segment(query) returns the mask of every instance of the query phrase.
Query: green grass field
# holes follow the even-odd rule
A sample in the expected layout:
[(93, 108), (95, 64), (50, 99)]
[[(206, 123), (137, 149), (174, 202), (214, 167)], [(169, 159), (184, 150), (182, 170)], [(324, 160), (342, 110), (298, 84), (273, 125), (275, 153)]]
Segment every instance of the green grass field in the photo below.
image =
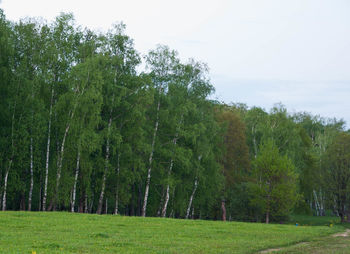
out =
[(302, 225), (310, 225), (311, 217), (293, 217), (290, 225), (248, 223), (192, 220), (131, 217), (107, 215), (77, 214), (58, 212), (39, 213), (35, 212), (0, 212), (0, 253), (136, 253), (254, 253), (261, 250), (284, 246), (290, 246), (299, 242), (312, 241), (321, 237), (345, 230), (341, 225), (328, 226), (335, 218), (328, 217), (315, 219), (314, 226), (298, 226), (292, 225), (297, 222)]

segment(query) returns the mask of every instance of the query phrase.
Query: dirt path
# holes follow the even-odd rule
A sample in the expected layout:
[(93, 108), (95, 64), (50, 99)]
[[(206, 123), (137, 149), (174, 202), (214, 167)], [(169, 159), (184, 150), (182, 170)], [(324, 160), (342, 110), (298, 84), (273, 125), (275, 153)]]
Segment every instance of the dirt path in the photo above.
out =
[(350, 229), (347, 229), (345, 232), (339, 233), (332, 235), (334, 237), (349, 237), (350, 233)]
[(278, 248), (273, 248), (257, 252), (262, 254), (271, 253), (350, 253), (350, 229), (347, 229), (346, 231), (321, 238), (311, 242), (301, 242), (291, 246)]

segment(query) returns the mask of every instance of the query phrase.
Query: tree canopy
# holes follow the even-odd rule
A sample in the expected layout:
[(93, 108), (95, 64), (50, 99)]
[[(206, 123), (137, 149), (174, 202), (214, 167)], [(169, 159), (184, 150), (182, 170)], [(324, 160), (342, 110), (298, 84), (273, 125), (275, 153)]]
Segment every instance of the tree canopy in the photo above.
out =
[(124, 24), (116, 24), (107, 33), (97, 32), (77, 26), (72, 14), (60, 14), (52, 24), (28, 18), (17, 22), (9, 22), (0, 10), (0, 206), (2, 210), (66, 211), (92, 213), (107, 213), (142, 216), (258, 221), (284, 221), (293, 210), (322, 215), (331, 210), (344, 219), (349, 212), (348, 182), (350, 178), (348, 161), (350, 140), (343, 121), (315, 116), (304, 112), (291, 114), (282, 104), (277, 104), (269, 111), (240, 103), (227, 105), (210, 99), (214, 91), (207, 65), (192, 59), (182, 61), (177, 52), (161, 44), (142, 57), (134, 47), (133, 40), (126, 33)]

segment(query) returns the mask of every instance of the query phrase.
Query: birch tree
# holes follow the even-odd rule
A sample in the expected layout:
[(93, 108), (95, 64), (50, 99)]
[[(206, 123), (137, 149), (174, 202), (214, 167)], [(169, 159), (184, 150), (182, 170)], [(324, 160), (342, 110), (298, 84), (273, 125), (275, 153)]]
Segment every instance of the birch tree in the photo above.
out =
[(350, 136), (348, 133), (343, 132), (339, 133), (335, 139), (328, 148), (325, 155), (323, 159), (324, 163), (323, 167), (325, 168), (326, 172), (328, 189), (332, 197), (335, 201), (336, 206), (335, 207), (338, 212), (342, 222), (345, 222), (345, 217), (350, 215), (350, 211), (348, 207), (349, 201), (348, 189), (350, 182)]
[[(103, 119), (106, 125), (105, 134), (106, 143), (105, 150), (105, 156), (104, 169), (102, 179), (102, 184), (100, 192), (97, 212), (99, 215), (102, 211), (103, 201), (105, 195), (105, 191), (107, 178), (111, 173), (109, 169), (111, 167), (110, 160), (112, 155), (118, 156), (116, 169), (119, 176), (120, 168), (120, 149), (115, 149), (115, 147), (120, 147), (120, 143), (122, 142), (121, 129), (124, 123), (126, 111), (124, 101), (127, 101), (138, 93), (138, 88), (133, 80), (136, 75), (135, 68), (140, 62), (140, 58), (134, 49), (132, 40), (124, 33), (125, 26), (122, 24), (117, 24), (108, 33), (104, 40), (104, 54), (109, 57), (108, 64), (108, 72), (104, 73), (106, 79), (104, 89), (105, 94), (104, 98)], [(118, 195), (116, 195), (116, 205), (118, 202)], [(117, 189), (115, 193), (119, 193)]]
[(154, 127), (152, 132), (152, 136), (149, 156), (148, 161), (148, 167), (145, 187), (143, 203), (142, 208), (142, 216), (145, 217), (146, 215), (148, 198), (149, 194), (150, 184), (151, 179), (152, 165), (155, 146), (160, 121), (159, 117), (160, 113), (161, 102), (163, 94), (168, 89), (168, 85), (172, 78), (174, 73), (174, 69), (178, 63), (177, 52), (171, 51), (168, 47), (162, 46), (158, 46), (156, 50), (152, 51), (151, 50), (146, 58), (147, 67), (151, 69), (151, 75), (154, 87), (157, 91), (155, 102), (156, 106), (154, 123)]

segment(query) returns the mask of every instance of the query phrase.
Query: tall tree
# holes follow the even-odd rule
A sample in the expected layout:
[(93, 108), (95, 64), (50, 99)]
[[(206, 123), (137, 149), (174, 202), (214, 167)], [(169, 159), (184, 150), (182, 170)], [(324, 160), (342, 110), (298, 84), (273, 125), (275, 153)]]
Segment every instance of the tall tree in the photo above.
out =
[(142, 208), (142, 216), (145, 217), (146, 215), (148, 198), (149, 194), (150, 184), (151, 178), (152, 166), (155, 144), (157, 137), (160, 119), (159, 119), (161, 103), (163, 93), (167, 91), (169, 83), (173, 78), (176, 65), (178, 64), (177, 53), (178, 52), (172, 51), (167, 47), (165, 46), (159, 46), (155, 51), (150, 51), (146, 59), (147, 66), (151, 69), (151, 75), (154, 87), (157, 91), (156, 100), (156, 107), (154, 125), (150, 150), (148, 161), (148, 166), (144, 196)]
[(1, 124), (0, 133), (1, 144), (0, 149), (1, 161), (0, 159), (1, 175), (1, 182), (4, 182), (0, 193), (2, 210), (6, 210), (6, 200), (8, 175), (12, 164), (13, 138), (13, 124), (14, 119), (13, 114), (13, 101), (15, 97), (15, 87), (13, 81), (13, 75), (12, 71), (13, 67), (13, 62), (12, 62), (14, 50), (12, 40), (13, 39), (11, 25), (7, 20), (1, 9), (0, 10), (0, 60), (0, 78), (2, 81), (0, 85), (0, 120)]
[[(244, 124), (235, 108), (233, 107), (224, 106), (224, 108), (218, 110), (217, 117), (218, 121), (222, 126), (224, 128), (222, 146), (222, 156), (220, 162), (222, 166), (222, 173), (225, 179), (225, 183), (222, 192), (221, 204), (222, 212), (222, 218), (225, 222), (227, 212), (232, 216), (233, 211), (230, 209), (235, 209), (233, 203), (235, 198), (230, 195), (234, 195), (235, 189), (235, 185), (239, 185), (241, 183), (246, 181), (249, 176), (250, 170), (249, 151), (246, 143), (245, 128)], [(226, 212), (226, 202), (229, 208)]]
[(345, 216), (350, 216), (350, 210), (348, 209), (350, 198), (348, 194), (350, 185), (350, 134), (343, 132), (338, 134), (336, 138), (328, 148), (324, 156), (324, 168), (326, 169), (327, 183), (331, 196), (335, 201), (336, 207), (335, 207), (343, 223), (345, 220)]
[(269, 141), (261, 146), (259, 154), (254, 162), (254, 165), (257, 182), (253, 187), (255, 197), (252, 201), (252, 203), (259, 206), (262, 210), (266, 217), (265, 223), (266, 221), (267, 225), (270, 221), (270, 216), (274, 216), (276, 218), (282, 218), (288, 216), (296, 201), (296, 184), (297, 176), (293, 165), (290, 159), (285, 156), (281, 156), (276, 145), (271, 141)]

